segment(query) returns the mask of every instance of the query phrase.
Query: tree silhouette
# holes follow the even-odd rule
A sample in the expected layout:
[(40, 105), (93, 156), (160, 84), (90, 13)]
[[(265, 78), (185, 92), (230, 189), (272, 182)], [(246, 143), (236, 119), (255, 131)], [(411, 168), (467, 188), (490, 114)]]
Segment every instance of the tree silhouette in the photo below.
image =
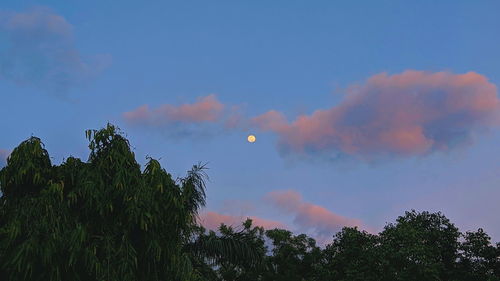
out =
[[(3, 195), (0, 199), (0, 263), (2, 280), (193, 280), (197, 279), (192, 262), (193, 254), (186, 251), (195, 238), (198, 212), (205, 203), (205, 180), (204, 165), (195, 165), (184, 178), (176, 181), (162, 168), (157, 160), (150, 159), (142, 172), (127, 141), (114, 126), (108, 124), (107, 128), (85, 132), (89, 140), (90, 156), (87, 162), (70, 157), (60, 165), (52, 165), (48, 153), (40, 139), (33, 137), (23, 142), (12, 152), (5, 167), (0, 171), (0, 184)], [(222, 254), (249, 260), (253, 249), (243, 247), (244, 241), (233, 247), (227, 247), (228, 242), (224, 240), (211, 244), (209, 250), (206, 244), (197, 243), (197, 253), (208, 253), (216, 251)]]

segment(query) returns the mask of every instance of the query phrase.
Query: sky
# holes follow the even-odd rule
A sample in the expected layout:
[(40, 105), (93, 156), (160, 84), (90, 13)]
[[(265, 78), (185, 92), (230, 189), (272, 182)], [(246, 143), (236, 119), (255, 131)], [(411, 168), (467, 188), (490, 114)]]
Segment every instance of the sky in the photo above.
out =
[[(498, 1), (293, 1), (119, 1), (37, 1), (3, 0), (0, 6), (0, 166), (5, 165), (9, 153), (22, 141), (33, 135), (43, 140), (55, 165), (71, 155), (87, 160), (88, 150), (84, 130), (102, 128), (109, 122), (120, 127), (130, 140), (139, 163), (144, 164), (147, 156), (157, 158), (174, 177), (182, 177), (193, 164), (207, 163), (209, 179), (207, 186), (208, 203), (200, 216), (201, 222), (211, 229), (222, 222), (235, 226), (247, 216), (265, 228), (282, 227), (312, 236), (325, 243), (344, 226), (355, 226), (374, 234), (408, 210), (441, 212), (465, 232), (481, 227), (496, 241), (500, 241), (499, 199), (500, 193), (500, 101), (498, 95), (500, 80), (500, 22)], [(256, 143), (246, 142), (249, 134), (256, 135)]]

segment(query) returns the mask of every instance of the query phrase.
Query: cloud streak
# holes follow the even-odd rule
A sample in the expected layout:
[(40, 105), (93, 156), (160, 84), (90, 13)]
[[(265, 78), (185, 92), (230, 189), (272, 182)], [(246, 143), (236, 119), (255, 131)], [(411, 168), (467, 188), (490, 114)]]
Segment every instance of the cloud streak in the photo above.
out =
[(275, 229), (273, 228), (288, 229), (297, 232), (304, 233), (316, 239), (319, 244), (325, 245), (332, 240), (333, 235), (339, 231), (344, 227), (355, 227), (372, 232), (375, 232), (371, 228), (364, 225), (362, 221), (358, 219), (349, 218), (335, 213), (321, 206), (304, 201), (300, 194), (291, 190), (281, 190), (267, 193), (259, 203), (261, 208), (267, 209), (269, 207), (273, 208), (278, 210), (283, 214), (289, 216), (287, 220), (290, 224), (278, 221), (255, 216), (233, 215), (231, 213), (239, 213), (245, 210), (240, 210), (234, 209), (223, 214), (218, 212), (208, 211), (201, 213), (199, 220), (200, 224), (211, 230), (217, 230), (221, 223), (235, 227), (239, 227), (248, 218), (252, 219), (254, 225), (262, 227), (266, 229)]
[(160, 126), (175, 123), (201, 123), (205, 122), (212, 123), (220, 121), (225, 106), (217, 100), (214, 94), (199, 98), (198, 98), (198, 100), (194, 103), (176, 106), (169, 104), (165, 104), (155, 109), (150, 109), (148, 105), (144, 105), (132, 111), (124, 113), (124, 117), (128, 122), (136, 124), (143, 124), (155, 126)]
[(226, 215), (215, 212), (210, 211), (202, 213), (199, 220), (202, 225), (206, 228), (212, 230), (217, 230), (221, 223), (231, 226), (236, 227), (241, 226), (242, 222), (243, 222), (248, 218), (252, 219), (254, 226), (259, 226), (265, 229), (270, 229), (279, 228), (286, 229), (287, 227), (286, 225), (280, 222), (261, 218), (253, 216), (242, 216)]
[(366, 228), (360, 220), (349, 218), (336, 214), (321, 206), (306, 202), (305, 202), (300, 194), (294, 191), (288, 190), (284, 191), (274, 191), (267, 194), (266, 197), (267, 201), (282, 211), (292, 215), (294, 224), (298, 227), (300, 231), (308, 232), (312, 232), (315, 237), (322, 241), (330, 238), (344, 227), (353, 227)]
[(221, 103), (214, 94), (198, 97), (196, 101), (192, 103), (186, 103), (178, 105), (168, 104), (164, 104), (152, 109), (147, 105), (143, 105), (131, 111), (123, 113), (124, 120), (130, 125), (154, 130), (173, 138), (196, 138), (213, 136), (224, 132), (241, 129), (241, 124), (245, 121), (235, 106), (228, 106)]
[(6, 35), (8, 45), (0, 51), (0, 79), (12, 81), (18, 84), (36, 87), (52, 93), (65, 94), (72, 88), (80, 85), (94, 76), (102, 70), (109, 64), (110, 58), (106, 55), (102, 55), (91, 58), (83, 57), (75, 45), (73, 27), (66, 19), (47, 8), (37, 7), (25, 12), (0, 12), (0, 32)]

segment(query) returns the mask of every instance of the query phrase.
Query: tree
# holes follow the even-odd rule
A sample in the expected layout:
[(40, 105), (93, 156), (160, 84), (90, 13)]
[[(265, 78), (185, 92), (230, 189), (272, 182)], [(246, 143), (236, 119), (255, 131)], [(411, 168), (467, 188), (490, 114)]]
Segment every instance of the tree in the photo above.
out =
[(458, 264), (461, 280), (477, 281), (482, 280), (500, 280), (500, 266), (499, 259), (500, 253), (497, 247), (496, 247), (490, 243), (491, 238), (485, 233), (483, 229), (479, 229), (475, 232), (465, 232), (464, 239), (460, 246), (460, 257)]
[(417, 212), (413, 210), (400, 217), (396, 220), (396, 224), (388, 224), (380, 235), (381, 246), (380, 253), (382, 260), (381, 268), (382, 272), (383, 280), (454, 280), (456, 269), (456, 261), (458, 257), (458, 248), (459, 244), (458, 239), (460, 235), (457, 228), (445, 217), (441, 213)]
[(267, 271), (264, 272), (262, 280), (269, 281), (291, 281), (316, 280), (317, 275), (321, 260), (321, 249), (316, 245), (316, 241), (304, 234), (294, 235), (290, 231), (281, 229), (266, 230), (266, 236), (272, 241), (272, 255), (267, 258)]
[[(0, 186), (2, 194), (0, 198), (0, 277), (4, 280), (107, 280), (198, 280), (202, 277), (193, 268), (193, 253), (189, 252), (198, 226), (196, 221), (199, 209), (205, 204), (205, 184), (206, 176), (203, 165), (194, 165), (186, 177), (175, 180), (163, 169), (158, 161), (150, 158), (142, 172), (127, 141), (114, 126), (108, 124), (105, 129), (88, 131), (90, 154), (87, 163), (71, 156), (60, 165), (52, 165), (49, 155), (40, 139), (32, 137), (22, 143), (12, 152), (5, 167), (0, 171)], [(249, 257), (253, 249), (226, 246), (230, 242), (224, 241), (204, 252), (217, 251), (222, 255)], [(202, 252), (204, 244), (198, 246), (198, 252)]]
[[(242, 229), (236, 230), (233, 227), (221, 224), (218, 230), (219, 234), (217, 234), (213, 231), (206, 233), (204, 228), (200, 233), (195, 242), (195, 245), (202, 245), (204, 260), (213, 265), (217, 265), (214, 269), (215, 276), (217, 276), (216, 280), (239, 281), (251, 281), (260, 280), (266, 266), (265, 259), (267, 250), (264, 239), (264, 229), (261, 227), (252, 227), (252, 219), (247, 219), (242, 225)], [(219, 250), (227, 248), (231, 250), (223, 252)], [(193, 253), (198, 251), (189, 251)], [(212, 276), (212, 273), (207, 274)]]
[(381, 280), (379, 252), (379, 238), (375, 235), (370, 234), (364, 231), (360, 231), (356, 228), (346, 227), (335, 235), (332, 243), (326, 246), (326, 248), (323, 252), (324, 260), (324, 280), (361, 281)]

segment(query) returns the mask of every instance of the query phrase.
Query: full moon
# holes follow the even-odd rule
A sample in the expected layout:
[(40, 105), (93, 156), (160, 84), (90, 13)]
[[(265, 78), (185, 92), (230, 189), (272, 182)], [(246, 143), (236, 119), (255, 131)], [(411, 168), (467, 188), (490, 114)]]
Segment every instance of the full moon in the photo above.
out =
[(256, 139), (255, 135), (249, 135), (247, 138), (248, 142), (253, 143), (257, 140)]

